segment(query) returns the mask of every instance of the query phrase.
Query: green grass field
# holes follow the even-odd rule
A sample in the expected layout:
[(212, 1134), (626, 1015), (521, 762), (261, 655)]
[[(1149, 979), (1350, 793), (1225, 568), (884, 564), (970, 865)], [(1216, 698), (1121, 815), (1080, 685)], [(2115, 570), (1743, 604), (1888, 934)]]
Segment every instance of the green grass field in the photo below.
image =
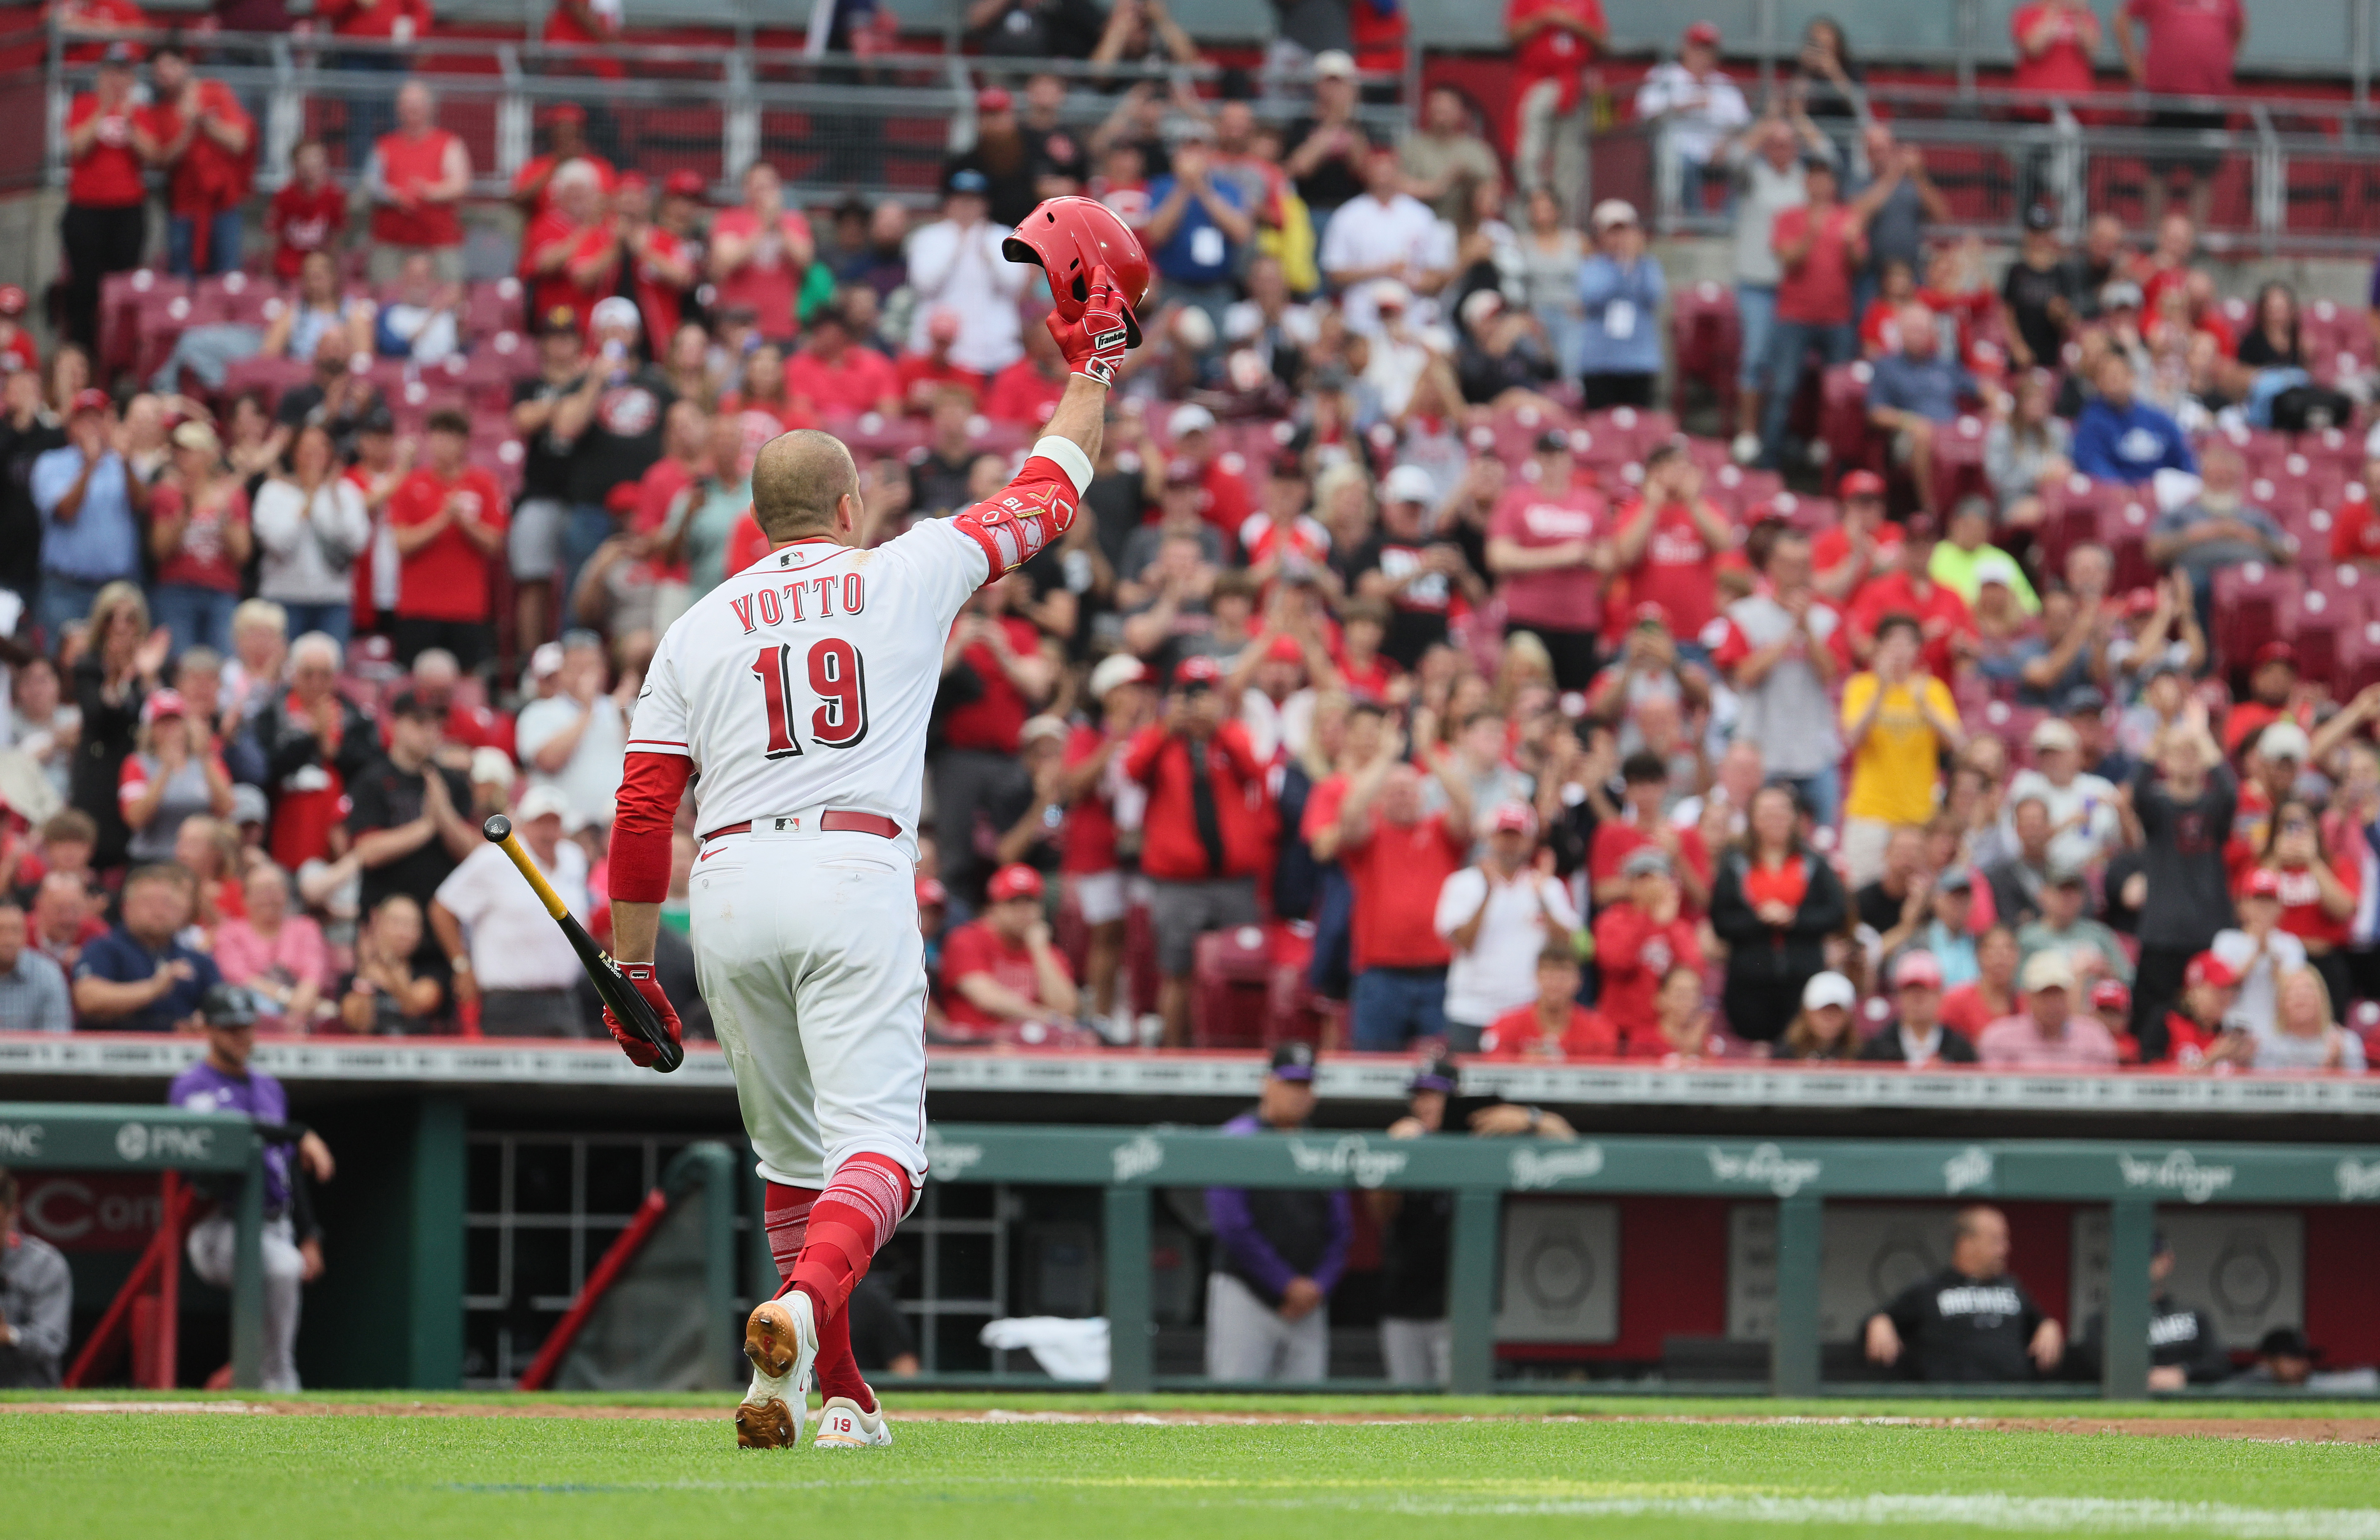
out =
[[(1465, 1421), (1165, 1425), (1019, 1421), (898, 1421), (890, 1450), (740, 1453), (724, 1421), (573, 1416), (266, 1415), (228, 1411), (11, 1413), (0, 1396), (0, 1534), (35, 1537), (171, 1534), (177, 1540), (296, 1540), (314, 1536), (733, 1536), (747, 1534), (956, 1540), (983, 1536), (1319, 1537), (1381, 1540), (1391, 1534), (1661, 1536), (2117, 1534), (2380, 1540), (2380, 1446), (1906, 1425), (1841, 1419), (1937, 1416), (2368, 1418), (2374, 1408), (2265, 1402), (2111, 1407), (2000, 1402), (1755, 1402), (1141, 1398), (914, 1395), (892, 1406), (1071, 1413), (1154, 1410), (1472, 1416)], [(1751, 1425), (1559, 1420), (1598, 1413), (1628, 1417), (1806, 1416), (1813, 1420)], [(540, 1405), (710, 1406), (717, 1401), (656, 1397), (548, 1399)], [(518, 1407), (522, 1398), (442, 1396), (441, 1406)], [(395, 1395), (319, 1397), (323, 1402), (395, 1402)]]

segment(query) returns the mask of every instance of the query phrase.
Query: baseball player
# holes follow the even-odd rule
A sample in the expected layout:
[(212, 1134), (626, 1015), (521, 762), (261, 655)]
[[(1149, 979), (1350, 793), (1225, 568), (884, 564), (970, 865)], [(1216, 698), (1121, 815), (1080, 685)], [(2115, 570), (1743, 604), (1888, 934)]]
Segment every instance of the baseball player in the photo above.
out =
[[(616, 959), (674, 1035), (677, 1019), (650, 966), (677, 802), (696, 783), (699, 848), (690, 883), (696, 966), (768, 1190), (766, 1224), (785, 1288), (749, 1316), (746, 1347), (755, 1376), (735, 1417), (742, 1448), (788, 1448), (799, 1441), (814, 1368), (824, 1398), (818, 1447), (887, 1445), (891, 1435), (851, 1355), (845, 1303), (924, 1180), (925, 976), (914, 867), (926, 736), (945, 641), (966, 599), (1063, 535), (1094, 473), (1109, 385), (1139, 333), (1132, 308), (1146, 294), (1149, 266), (1130, 229), (1096, 200), (1067, 197), (1038, 207), (1003, 250), (1046, 268), (1054, 297), (1048, 325), (1073, 373), (1041, 439), (1006, 490), (949, 519), (924, 521), (882, 547), (857, 548), (866, 517), (856, 464), (843, 443), (815, 430), (788, 432), (762, 447), (752, 469), (753, 514), (772, 549), (696, 602), (660, 642), (634, 714), (609, 863)], [(606, 1022), (631, 1059), (650, 1063), (654, 1052), (606, 1013)]]

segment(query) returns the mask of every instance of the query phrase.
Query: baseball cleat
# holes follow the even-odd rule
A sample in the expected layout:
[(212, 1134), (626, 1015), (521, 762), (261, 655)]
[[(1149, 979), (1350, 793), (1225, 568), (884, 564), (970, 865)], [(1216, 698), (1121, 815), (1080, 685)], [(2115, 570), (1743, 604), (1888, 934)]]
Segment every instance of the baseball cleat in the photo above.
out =
[(891, 1446), (893, 1438), (880, 1404), (876, 1412), (864, 1412), (851, 1398), (836, 1397), (828, 1399), (821, 1409), (820, 1424), (812, 1443), (814, 1448), (833, 1449)]
[(753, 1365), (754, 1377), (735, 1415), (740, 1448), (797, 1448), (804, 1425), (811, 1371), (819, 1345), (809, 1296), (794, 1290), (782, 1298), (764, 1302), (754, 1309), (748, 1320), (745, 1353)]

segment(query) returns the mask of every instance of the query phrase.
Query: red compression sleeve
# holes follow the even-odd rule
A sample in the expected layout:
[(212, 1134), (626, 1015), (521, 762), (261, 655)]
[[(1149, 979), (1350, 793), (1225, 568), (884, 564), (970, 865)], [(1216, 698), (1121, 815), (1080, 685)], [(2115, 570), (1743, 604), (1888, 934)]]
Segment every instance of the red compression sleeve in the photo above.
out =
[(608, 874), (610, 897), (616, 903), (661, 903), (666, 898), (671, 864), (671, 841), (674, 813), (692, 775), (692, 762), (682, 755), (634, 752), (628, 754), (609, 849)]

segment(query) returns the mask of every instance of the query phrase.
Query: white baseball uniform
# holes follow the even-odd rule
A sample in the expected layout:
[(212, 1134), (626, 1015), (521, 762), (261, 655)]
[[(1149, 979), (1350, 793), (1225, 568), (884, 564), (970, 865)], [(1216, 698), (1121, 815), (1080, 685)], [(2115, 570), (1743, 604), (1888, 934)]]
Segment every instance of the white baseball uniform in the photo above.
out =
[[(819, 1189), (848, 1156), (868, 1150), (905, 1163), (915, 1184), (924, 1180), (925, 971), (915, 899), (916, 841), (927, 735), (947, 638), (964, 603), (986, 581), (1021, 564), (1068, 527), (1093, 467), (1074, 443), (1044, 438), (1005, 492), (951, 519), (926, 521), (875, 550), (856, 550), (820, 537), (782, 547), (719, 585), (672, 624), (659, 644), (633, 717), (625, 797), (638, 794), (637, 756), (681, 756), (691, 761), (701, 844), (691, 878), (691, 930), (700, 988), (738, 1087), (740, 1107), (765, 1179)], [(883, 834), (832, 825), (880, 824)]]

